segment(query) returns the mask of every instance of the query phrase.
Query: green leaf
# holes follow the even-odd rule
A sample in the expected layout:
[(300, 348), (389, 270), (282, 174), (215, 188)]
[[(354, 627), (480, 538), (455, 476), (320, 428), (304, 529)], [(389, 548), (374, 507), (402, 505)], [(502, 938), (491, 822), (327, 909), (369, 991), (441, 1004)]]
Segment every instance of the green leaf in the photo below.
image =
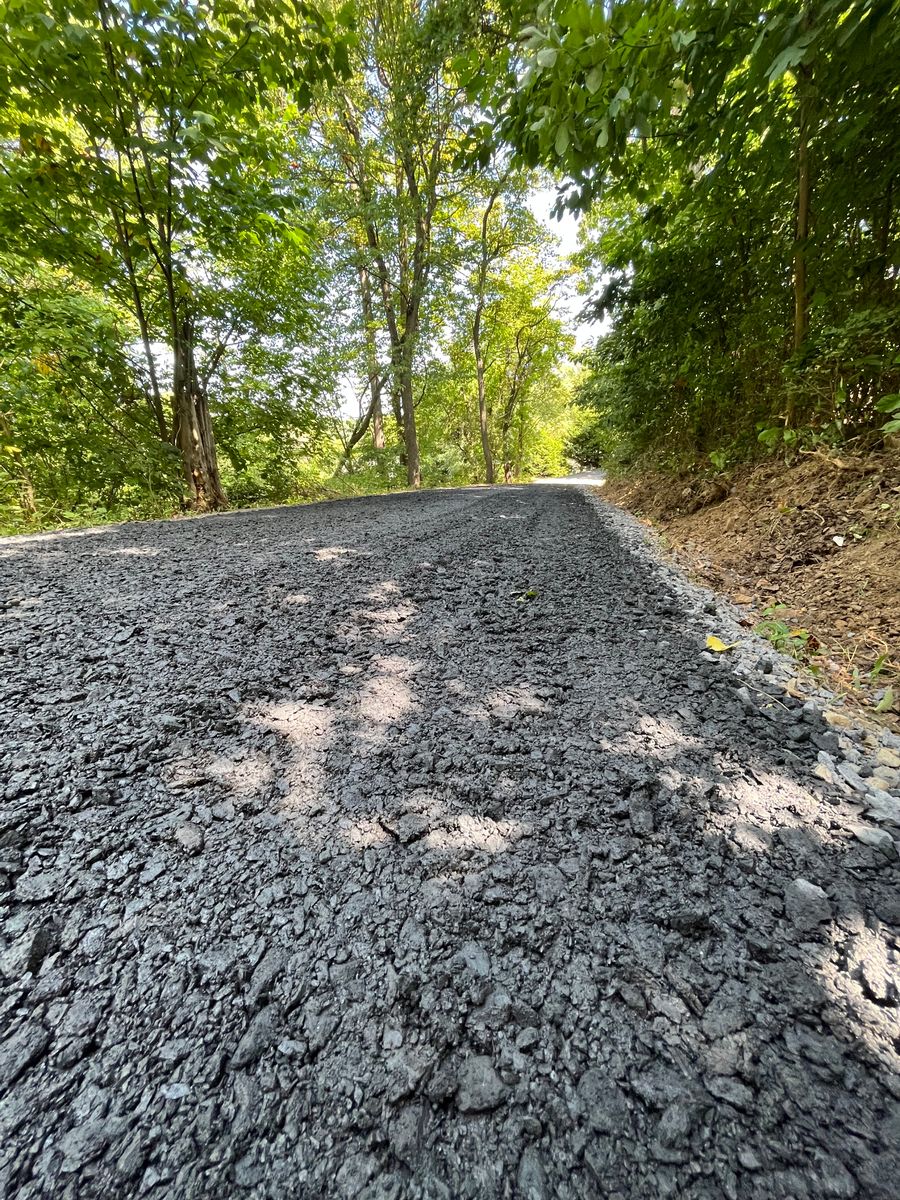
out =
[(551, 47), (545, 47), (537, 53), (536, 58), (537, 63), (542, 67), (550, 68), (554, 66), (558, 56), (558, 49)]
[(561, 125), (557, 131), (554, 143), (554, 147), (556, 154), (562, 157), (569, 145), (570, 138), (569, 131), (566, 125)]
[(773, 82), (791, 68), (803, 61), (805, 51), (803, 47), (792, 45), (783, 50), (774, 61), (767, 73), (767, 78)]

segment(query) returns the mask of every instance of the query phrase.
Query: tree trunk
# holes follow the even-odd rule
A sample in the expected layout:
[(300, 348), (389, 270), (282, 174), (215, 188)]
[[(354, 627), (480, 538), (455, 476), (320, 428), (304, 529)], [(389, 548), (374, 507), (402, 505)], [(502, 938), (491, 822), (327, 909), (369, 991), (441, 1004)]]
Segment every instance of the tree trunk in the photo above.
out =
[(484, 362), (480, 352), (480, 347), (476, 347), (476, 366), (478, 393), (479, 418), (482, 448), (485, 465), (486, 484), (494, 484), (494, 465), (491, 451), (487, 411), (486, 407)]
[(811, 173), (809, 143), (812, 98), (811, 93), (812, 69), (808, 66), (801, 66), (798, 71), (798, 123), (796, 156), (797, 166), (797, 207), (793, 278), (794, 296), (794, 349), (797, 353), (806, 341), (809, 325), (808, 242), (810, 228), (811, 186)]
[(415, 419), (414, 392), (411, 365), (405, 363), (401, 393), (405, 452), (408, 487), (417, 488), (421, 486), (420, 460)]
[(472, 326), (472, 339), (476, 370), (480, 432), (485, 468), (486, 484), (494, 484), (494, 466), (490, 443), (490, 436), (486, 400), (484, 355), (482, 350), (481, 335), (482, 320), (485, 304), (485, 295), (488, 267), (492, 256), (488, 241), (488, 233), (491, 214), (499, 195), (499, 185), (491, 194), (482, 217), (481, 226), (480, 256), (477, 278), (477, 301)]
[(406, 307), (403, 334), (394, 357), (394, 362), (399, 371), (399, 388), (407, 478), (407, 485), (413, 489), (421, 486), (420, 460), (415, 415), (413, 368), (413, 354), (418, 332), (418, 297), (413, 296)]
[(382, 409), (381, 402), (381, 389), (379, 384), (377, 393), (373, 399), (373, 412), (372, 421), (373, 443), (375, 450), (383, 450), (385, 446), (385, 440)]
[(175, 433), (175, 443), (181, 455), (192, 508), (197, 511), (213, 511), (227, 508), (228, 502), (220, 482), (215, 443), (207, 395), (198, 380), (194, 356), (193, 329), (191, 318), (185, 317), (180, 322), (175, 336), (173, 375), (173, 425)]
[(359, 269), (360, 290), (365, 331), (366, 361), (371, 409), (371, 420), (374, 447), (379, 451), (385, 446), (381, 398), (382, 380), (378, 369), (377, 352), (375, 337), (371, 282), (368, 269), (364, 264)]

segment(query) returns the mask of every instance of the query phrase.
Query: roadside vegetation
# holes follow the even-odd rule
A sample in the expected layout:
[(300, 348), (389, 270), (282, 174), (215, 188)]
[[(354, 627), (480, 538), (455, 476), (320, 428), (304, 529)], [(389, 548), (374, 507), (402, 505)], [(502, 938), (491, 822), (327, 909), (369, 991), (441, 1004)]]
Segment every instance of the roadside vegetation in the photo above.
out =
[[(897, 221), (900, 165), (900, 4), (895, 0), (675, 2), (384, 0), (119, 4), (116, 0), (7, 0), (0, 8), (0, 526), (8, 530), (429, 485), (511, 481), (564, 470), (567, 459), (617, 470), (691, 471), (721, 477), (749, 459), (888, 450), (900, 431), (900, 322)], [(558, 187), (558, 209), (582, 216), (580, 250), (567, 265), (533, 200), (549, 184)], [(562, 294), (574, 278), (597, 338), (577, 356)]]

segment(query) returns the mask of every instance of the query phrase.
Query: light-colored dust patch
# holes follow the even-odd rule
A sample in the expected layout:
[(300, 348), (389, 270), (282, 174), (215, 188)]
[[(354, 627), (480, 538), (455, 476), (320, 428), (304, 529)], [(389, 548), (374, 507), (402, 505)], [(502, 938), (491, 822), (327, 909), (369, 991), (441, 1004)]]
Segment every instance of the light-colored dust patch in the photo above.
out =
[(353, 548), (341, 546), (329, 546), (320, 548), (310, 551), (314, 558), (321, 562), (332, 562), (347, 557), (370, 557), (369, 551), (361, 551)]
[(622, 754), (644, 758), (649, 757), (665, 762), (674, 760), (678, 755), (687, 750), (693, 751), (703, 749), (703, 740), (683, 733), (670, 719), (646, 716), (640, 718), (632, 730), (616, 737), (614, 741), (602, 735), (599, 727), (592, 722), (593, 738), (601, 748), (610, 753)]
[(492, 715), (502, 718), (513, 718), (520, 714), (532, 714), (546, 711), (547, 706), (545, 701), (536, 695), (533, 685), (521, 684), (498, 687), (491, 691), (484, 701), (484, 705)]
[(361, 720), (376, 726), (382, 726), (400, 719), (413, 709), (413, 700), (410, 680), (416, 669), (416, 664), (409, 660), (398, 656), (379, 656), (373, 660), (372, 666), (374, 673), (361, 687), (358, 701)]
[(311, 702), (293, 701), (285, 701), (272, 704), (260, 709), (256, 718), (257, 722), (289, 738), (294, 742), (312, 748), (313, 744), (327, 738), (332, 728), (334, 717), (332, 712)]
[(513, 843), (529, 832), (531, 827), (525, 823), (514, 821), (494, 821), (487, 817), (463, 813), (442, 827), (427, 834), (424, 840), (430, 850), (475, 850), (496, 854), (508, 851)]
[(226, 787), (238, 797), (249, 797), (257, 794), (270, 784), (274, 777), (272, 764), (261, 757), (233, 758), (221, 756), (212, 760), (206, 767), (206, 771), (212, 780)]
[(350, 846), (355, 849), (362, 850), (372, 847), (383, 847), (393, 844), (393, 839), (388, 831), (379, 821), (372, 818), (367, 818), (351, 824), (341, 830), (343, 835)]

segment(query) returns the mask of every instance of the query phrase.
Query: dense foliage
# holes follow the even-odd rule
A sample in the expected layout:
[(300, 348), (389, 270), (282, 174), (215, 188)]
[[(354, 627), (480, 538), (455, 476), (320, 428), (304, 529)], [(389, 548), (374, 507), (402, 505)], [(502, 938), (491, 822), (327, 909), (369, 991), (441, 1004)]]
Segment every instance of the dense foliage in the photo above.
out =
[(327, 1), (215, 0), (189, 5), (173, 0), (126, 4), (113, 0), (12, 0), (0, 6), (0, 226), (5, 250), (0, 266), (0, 520), (8, 528), (292, 499), (332, 490), (481, 479), (492, 472), (472, 449), (479, 418), (477, 375), (483, 375), (489, 462), (492, 438), (509, 476), (559, 464), (569, 382), (562, 369), (568, 343), (553, 310), (553, 271), (538, 264), (547, 236), (527, 214), (528, 180), (502, 167), (494, 208), (524, 229), (523, 240), (493, 250), (481, 281), (480, 334), (490, 360), (477, 371), (469, 347), (476, 301), (464, 282), (475, 275), (484, 189), (481, 173), (460, 154), (472, 113), (452, 60), (461, 45), (479, 46), (478, 14), (453, 0), (424, 8), (410, 0), (381, 0), (338, 9)]
[(718, 466), (761, 442), (769, 447), (822, 438), (837, 441), (865, 433), (895, 431), (900, 383), (900, 308), (898, 300), (897, 186), (900, 163), (900, 7), (895, 0), (809, 0), (804, 4), (658, 0), (597, 5), (585, 0), (540, 3), (519, 47), (492, 83), (496, 120), (527, 162), (555, 168), (565, 180), (559, 203), (588, 212), (581, 260), (595, 313), (610, 325), (592, 353), (580, 399), (598, 413), (597, 427), (580, 442), (583, 453), (682, 459), (708, 454)]
[[(887, 436), (900, 426), (900, 321), (895, 180), (900, 169), (900, 0), (700, 4), (696, 1), (410, 0), (211, 0), (185, 6), (180, 0), (1, 0), (0, 34), (0, 525), (10, 528), (294, 499), (366, 488), (508, 480), (564, 469), (566, 452), (587, 464), (632, 459), (727, 461), (804, 440)], [(559, 207), (583, 213), (581, 251), (564, 270), (551, 233), (531, 210), (547, 171), (559, 181)], [(560, 292), (573, 269), (602, 334), (576, 370)]]

